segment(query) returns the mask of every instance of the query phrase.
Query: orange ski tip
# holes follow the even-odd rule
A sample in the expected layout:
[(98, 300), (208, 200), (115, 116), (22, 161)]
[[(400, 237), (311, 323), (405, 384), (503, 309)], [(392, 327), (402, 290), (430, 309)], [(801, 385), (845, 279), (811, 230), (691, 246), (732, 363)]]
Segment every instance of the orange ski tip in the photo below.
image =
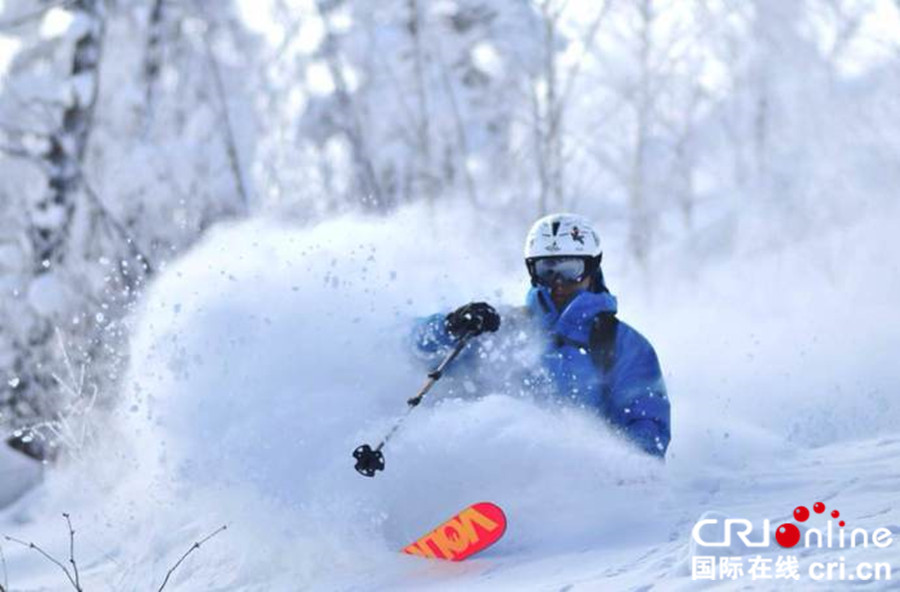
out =
[(494, 544), (505, 534), (507, 523), (505, 514), (499, 506), (490, 502), (479, 502), (466, 508), (427, 534), (403, 549), (404, 553), (429, 558), (436, 558), (453, 561), (461, 561), (481, 551)]
[(498, 537), (498, 538), (502, 537), (506, 530), (507, 524), (507, 517), (501, 507), (491, 502), (479, 502), (469, 507), (474, 508), (486, 515), (495, 517), (495, 518), (502, 526), (502, 531)]

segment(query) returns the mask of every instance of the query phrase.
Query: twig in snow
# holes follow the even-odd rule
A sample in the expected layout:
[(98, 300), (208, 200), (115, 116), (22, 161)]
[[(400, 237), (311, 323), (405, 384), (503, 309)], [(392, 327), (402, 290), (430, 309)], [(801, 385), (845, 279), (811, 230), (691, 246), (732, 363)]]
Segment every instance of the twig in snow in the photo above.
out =
[(69, 530), (70, 548), (69, 561), (73, 569), (76, 589), (80, 589), (80, 579), (77, 565), (74, 554), (74, 546), (75, 532), (72, 525), (69, 513), (63, 513), (63, 517), (65, 518)]
[(227, 525), (224, 525), (218, 529), (199, 541), (194, 543), (168, 571), (165, 578), (157, 592), (162, 592), (166, 586), (171, 576), (193, 551), (198, 549), (209, 540), (227, 529)]
[[(84, 363), (81, 366), (80, 379), (77, 379), (75, 374), (67, 348), (60, 328), (56, 325), (55, 330), (60, 350), (62, 354), (66, 369), (69, 375), (71, 381), (71, 385), (70, 389), (76, 397), (80, 397), (83, 392), (85, 369)], [(57, 378), (58, 382), (62, 383), (61, 379)]]
[[(55, 419), (40, 422), (20, 429), (14, 436), (24, 436), (30, 438), (39, 438), (54, 445), (59, 442), (63, 443), (68, 450), (77, 452), (83, 450), (88, 439), (88, 422), (85, 418), (95, 405), (99, 390), (96, 384), (92, 383), (85, 389), (85, 364), (80, 364), (80, 371), (77, 375), (60, 329), (56, 326), (56, 332), (68, 379), (64, 379), (54, 372), (49, 373), (63, 391), (68, 394), (70, 399), (63, 409), (57, 413)], [(38, 460), (48, 460), (49, 456)]]
[(62, 563), (39, 546), (32, 542), (26, 542), (8, 535), (3, 538), (8, 541), (13, 542), (36, 551), (62, 570), (71, 584), (77, 592), (83, 592), (83, 590), (78, 582), (73, 577), (68, 568)]

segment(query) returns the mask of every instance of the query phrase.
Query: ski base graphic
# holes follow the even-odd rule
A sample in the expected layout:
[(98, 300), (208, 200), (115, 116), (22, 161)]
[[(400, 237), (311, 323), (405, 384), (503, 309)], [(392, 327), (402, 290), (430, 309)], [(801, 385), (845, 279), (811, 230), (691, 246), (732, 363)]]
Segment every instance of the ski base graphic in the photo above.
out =
[(506, 529), (506, 518), (500, 507), (488, 502), (481, 502), (469, 506), (427, 534), (403, 549), (403, 553), (428, 558), (461, 561), (491, 546), (502, 537)]

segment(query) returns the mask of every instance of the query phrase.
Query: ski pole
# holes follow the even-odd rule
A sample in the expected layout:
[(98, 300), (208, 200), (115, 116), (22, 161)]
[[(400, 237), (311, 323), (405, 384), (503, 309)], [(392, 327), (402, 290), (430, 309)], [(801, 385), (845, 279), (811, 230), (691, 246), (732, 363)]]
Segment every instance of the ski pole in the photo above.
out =
[(363, 444), (354, 449), (353, 456), (356, 460), (355, 469), (362, 475), (373, 478), (376, 472), (384, 470), (385, 463), (382, 449), (397, 431), (409, 415), (420, 403), (433, 386), (442, 376), (446, 368), (459, 355), (473, 335), (467, 332), (461, 336), (454, 347), (435, 369), (428, 374), (425, 382), (416, 395), (407, 400), (408, 407), (405, 413), (398, 419), (378, 445), (373, 449), (369, 444)]

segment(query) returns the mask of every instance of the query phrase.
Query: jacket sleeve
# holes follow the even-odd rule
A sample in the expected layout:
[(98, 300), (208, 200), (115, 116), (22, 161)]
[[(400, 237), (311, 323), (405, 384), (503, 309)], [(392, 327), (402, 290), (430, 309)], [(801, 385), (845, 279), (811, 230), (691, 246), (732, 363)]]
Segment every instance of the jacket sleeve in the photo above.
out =
[(446, 329), (445, 319), (446, 315), (442, 313), (439, 313), (415, 320), (410, 335), (410, 348), (416, 357), (427, 362), (437, 361), (445, 355), (453, 345), (455, 340)]
[(620, 324), (617, 337), (615, 365), (611, 373), (607, 415), (612, 423), (644, 451), (655, 456), (664, 457), (670, 441), (670, 405), (658, 358), (653, 348), (645, 338), (627, 325)]

